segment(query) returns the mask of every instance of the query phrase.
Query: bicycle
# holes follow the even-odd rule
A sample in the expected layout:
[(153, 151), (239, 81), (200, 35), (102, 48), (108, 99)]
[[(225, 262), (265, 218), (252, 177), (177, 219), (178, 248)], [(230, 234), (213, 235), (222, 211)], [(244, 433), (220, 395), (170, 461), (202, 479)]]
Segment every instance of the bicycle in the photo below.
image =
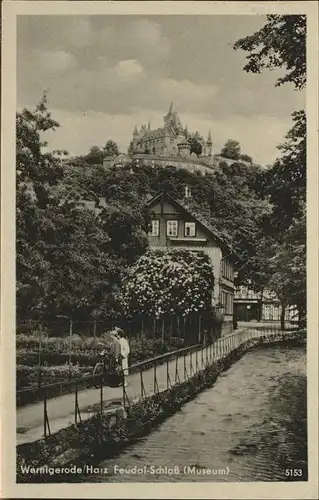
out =
[(105, 351), (101, 351), (99, 354), (101, 360), (96, 363), (93, 369), (93, 384), (95, 388), (100, 389), (101, 385), (107, 385), (110, 387), (117, 387), (123, 385), (123, 373), (121, 368), (119, 364), (115, 364), (115, 369), (110, 369), (110, 367), (106, 365)]

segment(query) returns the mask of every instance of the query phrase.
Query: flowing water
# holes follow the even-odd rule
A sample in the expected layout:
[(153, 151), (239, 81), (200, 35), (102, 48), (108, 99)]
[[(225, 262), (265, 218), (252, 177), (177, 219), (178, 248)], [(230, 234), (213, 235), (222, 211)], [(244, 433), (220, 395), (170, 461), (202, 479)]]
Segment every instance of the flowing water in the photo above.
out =
[(273, 347), (257, 348), (247, 353), (226, 372), (219, 377), (213, 387), (200, 394), (146, 437), (129, 447), (117, 457), (99, 464), (100, 469), (83, 480), (92, 482), (193, 481), (268, 481), (307, 480), (306, 389), (306, 347)]

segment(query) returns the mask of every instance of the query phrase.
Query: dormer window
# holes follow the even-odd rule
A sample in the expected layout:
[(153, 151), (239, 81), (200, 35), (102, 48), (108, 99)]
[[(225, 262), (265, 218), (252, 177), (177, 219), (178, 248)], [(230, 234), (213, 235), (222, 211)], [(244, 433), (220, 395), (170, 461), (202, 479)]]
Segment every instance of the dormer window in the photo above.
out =
[(159, 220), (155, 220), (157, 219), (151, 221), (150, 228), (148, 234), (150, 236), (159, 236)]
[(168, 237), (177, 237), (178, 235), (178, 220), (167, 220), (167, 224), (166, 229), (167, 229), (167, 233), (166, 233)]
[(185, 222), (185, 232), (184, 230), (185, 237), (194, 237), (196, 234), (196, 227), (195, 222)]
[(185, 189), (184, 194), (185, 198), (190, 198), (191, 196), (191, 189), (187, 186), (185, 186)]

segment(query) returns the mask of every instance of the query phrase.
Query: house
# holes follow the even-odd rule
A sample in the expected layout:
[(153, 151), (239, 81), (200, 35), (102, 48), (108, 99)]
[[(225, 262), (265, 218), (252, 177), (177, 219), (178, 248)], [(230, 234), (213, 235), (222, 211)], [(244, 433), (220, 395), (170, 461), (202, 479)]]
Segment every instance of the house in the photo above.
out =
[[(251, 286), (245, 286), (243, 285), (236, 287), (234, 298), (234, 312), (238, 321), (280, 321), (281, 311), (281, 306), (279, 301), (275, 294), (266, 288), (262, 291), (256, 293)], [(298, 317), (298, 312), (296, 306), (290, 306), (286, 308), (285, 315), (285, 321), (296, 321)]]
[(210, 258), (213, 264), (215, 281), (214, 290), (212, 290), (212, 303), (224, 314), (223, 334), (231, 332), (233, 327), (234, 269), (237, 258), (230, 246), (218, 233), (213, 227), (183, 201), (177, 200), (165, 192), (161, 192), (147, 202), (147, 206), (152, 216), (148, 238), (150, 247), (164, 250), (173, 248), (194, 251), (204, 251)]

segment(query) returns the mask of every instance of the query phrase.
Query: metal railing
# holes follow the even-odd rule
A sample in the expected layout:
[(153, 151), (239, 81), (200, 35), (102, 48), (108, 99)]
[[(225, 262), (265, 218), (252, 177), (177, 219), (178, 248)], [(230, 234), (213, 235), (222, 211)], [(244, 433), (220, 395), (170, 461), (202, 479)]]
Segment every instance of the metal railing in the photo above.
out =
[[(268, 327), (266, 328), (250, 328), (235, 332), (219, 339), (215, 342), (207, 345), (196, 345), (158, 356), (130, 366), (129, 386), (125, 387), (124, 382), (117, 390), (118, 396), (115, 401), (117, 405), (127, 407), (136, 402), (153, 396), (189, 379), (210, 365), (221, 359), (245, 343), (250, 347), (259, 341), (260, 337), (269, 337), (275, 334), (281, 334), (286, 333), (277, 328)], [(81, 413), (88, 408), (80, 408), (79, 396), (89, 381), (93, 385), (93, 375), (85, 378), (66, 382), (62, 384), (53, 384), (41, 387), (41, 401), (43, 399), (44, 437), (51, 435), (48, 408), (48, 392), (52, 386), (73, 384), (74, 402), (74, 421), (76, 425), (81, 422)], [(98, 412), (103, 413), (106, 408), (105, 404), (115, 402), (104, 398), (105, 378), (101, 375), (99, 389), (90, 389), (97, 391), (94, 406), (99, 408)]]
[[(200, 346), (195, 350), (181, 352), (170, 358), (165, 360), (165, 356), (160, 356), (165, 363), (158, 371), (157, 357), (153, 359), (153, 366), (151, 370), (147, 370), (144, 363), (139, 363), (134, 366), (135, 370), (139, 370), (139, 377), (135, 381), (131, 375), (132, 382), (126, 388), (123, 383), (123, 407), (128, 406), (137, 401), (142, 400), (160, 392), (164, 391), (177, 384), (188, 380), (210, 365), (221, 359), (247, 342), (249, 348), (260, 341), (260, 337), (268, 338), (277, 334), (289, 334), (289, 331), (285, 332), (274, 326), (269, 326), (264, 328), (248, 328), (244, 330), (236, 331), (229, 335), (222, 337), (215, 342), (205, 346)], [(295, 328), (290, 331), (296, 331)]]

